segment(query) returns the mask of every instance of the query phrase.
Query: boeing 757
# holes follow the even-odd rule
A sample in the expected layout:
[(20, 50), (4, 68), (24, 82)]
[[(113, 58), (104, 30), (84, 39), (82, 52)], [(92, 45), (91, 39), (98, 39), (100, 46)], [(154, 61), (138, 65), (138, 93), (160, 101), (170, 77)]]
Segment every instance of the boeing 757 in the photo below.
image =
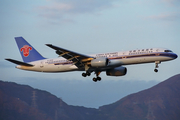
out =
[(168, 61), (172, 60), (177, 58), (178, 56), (170, 50), (169, 49), (159, 48), (153, 48), (145, 49), (133, 50), (117, 52), (101, 53), (103, 54), (86, 55), (82, 54), (62, 48), (51, 44), (45, 44), (49, 47), (55, 50), (56, 54), (60, 55), (59, 56), (58, 58), (53, 58), (49, 59), (45, 58), (40, 54), (22, 37), (15, 37), (16, 42), (20, 52), (23, 59), (23, 62), (17, 60), (11, 59), (5, 59), (13, 63), (17, 64), (16, 68), (24, 70), (34, 71), (41, 72), (59, 72), (80, 71), (86, 71), (82, 73), (82, 77), (90, 76), (93, 71), (96, 75), (97, 76), (92, 79), (96, 82), (102, 80), (99, 76), (101, 72), (105, 71), (107, 76), (121, 76), (126, 75), (127, 71), (126, 67), (123, 66), (128, 65), (137, 64), (148, 63), (155, 63), (155, 67), (154, 72), (158, 72), (158, 66), (161, 62)]

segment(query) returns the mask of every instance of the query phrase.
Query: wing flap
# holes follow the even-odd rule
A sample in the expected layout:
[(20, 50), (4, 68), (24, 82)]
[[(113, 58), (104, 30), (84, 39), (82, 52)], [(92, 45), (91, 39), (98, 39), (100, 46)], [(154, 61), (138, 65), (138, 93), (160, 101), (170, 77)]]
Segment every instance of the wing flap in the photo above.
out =
[(47, 46), (57, 51), (55, 52), (60, 56), (70, 61), (72, 61), (75, 63), (73, 64), (80, 68), (83, 67), (84, 67), (84, 63), (88, 62), (90, 60), (94, 59), (94, 57), (86, 55), (80, 54), (81, 53), (77, 53), (73, 51), (72, 51), (59, 47), (55, 46), (51, 44), (46, 44)]
[(61, 56), (66, 55), (64, 54), (68, 54), (74, 56), (79, 56), (81, 59), (86, 58), (94, 58), (91, 56), (85, 55), (78, 53), (77, 53), (73, 51), (68, 50), (60, 47), (55, 46), (51, 44), (46, 44), (47, 46), (57, 51), (56, 52), (56, 53)]

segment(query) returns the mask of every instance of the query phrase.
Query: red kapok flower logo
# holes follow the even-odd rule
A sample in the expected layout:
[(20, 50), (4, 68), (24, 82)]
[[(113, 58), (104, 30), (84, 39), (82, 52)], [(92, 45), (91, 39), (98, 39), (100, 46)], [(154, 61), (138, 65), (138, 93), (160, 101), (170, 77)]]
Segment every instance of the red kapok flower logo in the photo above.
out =
[(22, 52), (23, 52), (24, 57), (28, 57), (29, 55), (29, 51), (32, 50), (32, 47), (28, 46), (29, 45), (25, 45), (19, 50)]

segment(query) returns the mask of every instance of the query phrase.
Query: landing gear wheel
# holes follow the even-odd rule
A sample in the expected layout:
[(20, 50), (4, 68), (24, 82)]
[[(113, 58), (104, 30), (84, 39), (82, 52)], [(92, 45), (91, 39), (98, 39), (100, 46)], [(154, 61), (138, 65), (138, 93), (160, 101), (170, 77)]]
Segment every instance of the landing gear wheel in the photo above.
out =
[(87, 76), (86, 73), (82, 73), (82, 76), (85, 77)]
[(95, 78), (99, 81), (101, 81), (101, 77), (99, 77)]
[(158, 72), (158, 69), (154, 69), (154, 72)]
[(93, 81), (96, 82), (97, 82), (97, 78), (93, 78)]
[(87, 71), (86, 75), (89, 76), (92, 74), (88, 72)]
[(84, 77), (89, 76), (92, 74), (88, 72), (84, 73), (82, 73), (83, 78)]

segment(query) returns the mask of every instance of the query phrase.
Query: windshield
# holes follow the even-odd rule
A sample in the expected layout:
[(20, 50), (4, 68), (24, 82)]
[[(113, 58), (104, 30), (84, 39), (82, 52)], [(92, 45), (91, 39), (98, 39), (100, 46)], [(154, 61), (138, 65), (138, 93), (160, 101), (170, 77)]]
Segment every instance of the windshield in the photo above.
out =
[(173, 52), (170, 50), (166, 50), (163, 52)]

